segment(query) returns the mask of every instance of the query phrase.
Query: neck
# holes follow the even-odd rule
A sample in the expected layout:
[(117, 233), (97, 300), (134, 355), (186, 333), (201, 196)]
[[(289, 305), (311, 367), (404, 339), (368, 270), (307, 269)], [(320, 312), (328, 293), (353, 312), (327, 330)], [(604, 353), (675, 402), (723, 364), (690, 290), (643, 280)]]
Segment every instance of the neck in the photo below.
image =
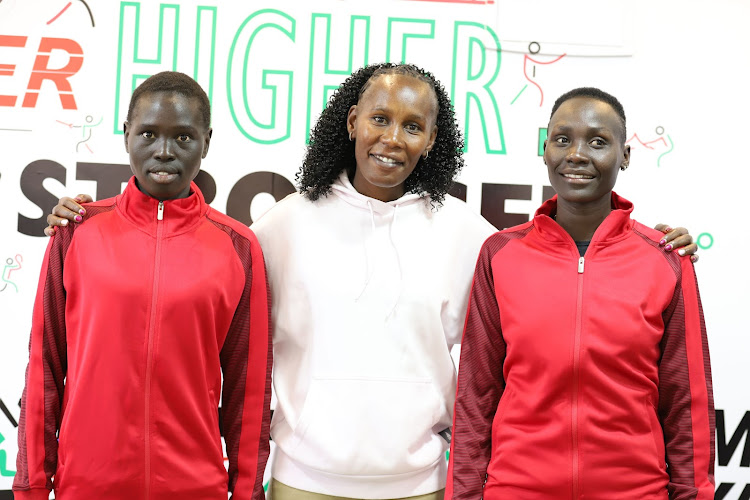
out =
[(611, 203), (611, 194), (594, 202), (581, 203), (571, 202), (558, 198), (557, 209), (555, 220), (575, 241), (591, 241), (596, 230), (612, 210)]

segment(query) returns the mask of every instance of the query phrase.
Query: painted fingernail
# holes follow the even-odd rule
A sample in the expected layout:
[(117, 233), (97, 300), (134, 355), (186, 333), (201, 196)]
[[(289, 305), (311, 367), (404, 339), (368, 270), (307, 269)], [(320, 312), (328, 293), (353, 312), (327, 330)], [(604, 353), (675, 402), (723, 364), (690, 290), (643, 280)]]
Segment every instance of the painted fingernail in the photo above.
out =
[(82, 221), (82, 217), (80, 215), (76, 215), (74, 218), (74, 219), (76, 222), (80, 222)]
[(666, 245), (666, 239), (661, 239), (659, 243), (662, 247), (665, 243)]
[(84, 215), (85, 213), (85, 209), (81, 208), (79, 211), (79, 214)]
[(665, 229), (665, 233), (666, 231), (667, 233), (672, 231), (674, 229), (670, 227), (668, 227)]
[(673, 248), (672, 244), (669, 244), (665, 246), (665, 250), (667, 251), (671, 251)]
[(83, 202), (82, 201), (81, 198), (77, 197), (75, 197), (74, 200), (79, 203)]
[(691, 261), (694, 263), (696, 262), (698, 258), (694, 255), (690, 257)]
[[(66, 226), (68, 224), (68, 220), (67, 219), (63, 219), (61, 222), (62, 227), (63, 226)], [(54, 231), (54, 227), (52, 230)]]
[(678, 249), (678, 253), (680, 256), (684, 256), (685, 255), (685, 251), (684, 249), (680, 249), (679, 251)]

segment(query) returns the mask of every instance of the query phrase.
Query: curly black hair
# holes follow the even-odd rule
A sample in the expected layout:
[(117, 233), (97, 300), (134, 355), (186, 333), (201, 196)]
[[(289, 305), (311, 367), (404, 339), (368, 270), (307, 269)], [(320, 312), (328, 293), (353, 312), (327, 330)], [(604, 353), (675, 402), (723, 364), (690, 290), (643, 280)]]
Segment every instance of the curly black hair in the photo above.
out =
[(464, 141), (455, 118), (453, 106), (444, 88), (432, 74), (412, 64), (381, 63), (366, 66), (352, 73), (332, 95), (310, 134), (310, 139), (302, 166), (295, 177), (300, 192), (312, 201), (329, 194), (333, 183), (344, 169), (352, 173), (356, 167), (354, 142), (350, 141), (346, 123), (350, 107), (356, 104), (373, 79), (386, 74), (398, 74), (411, 76), (427, 83), (433, 88), (438, 104), (437, 126), (438, 132), (428, 158), (420, 158), (418, 164), (405, 182), (405, 192), (419, 194), (424, 197), (429, 196), (432, 202), (440, 205), (453, 184), (455, 178), (464, 165), (463, 155)]
[(189, 99), (194, 98), (199, 100), (202, 124), (207, 130), (210, 126), (211, 118), (211, 111), (209, 99), (202, 87), (191, 77), (183, 73), (171, 71), (165, 71), (156, 74), (148, 78), (139, 85), (134, 91), (131, 97), (126, 120), (130, 122), (137, 102), (141, 97), (148, 94), (164, 92), (179, 94)]

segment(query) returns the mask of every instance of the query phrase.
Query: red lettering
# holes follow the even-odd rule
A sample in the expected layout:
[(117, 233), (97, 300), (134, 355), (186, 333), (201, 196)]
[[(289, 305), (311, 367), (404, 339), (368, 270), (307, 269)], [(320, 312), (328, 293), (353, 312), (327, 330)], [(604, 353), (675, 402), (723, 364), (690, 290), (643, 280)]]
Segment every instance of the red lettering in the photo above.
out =
[[(73, 40), (60, 38), (45, 38), (41, 39), (39, 49), (28, 85), (27, 92), (24, 97), (22, 107), (31, 108), (36, 106), (37, 101), (42, 82), (46, 80), (52, 81), (57, 87), (63, 109), (77, 109), (71, 86), (68, 79), (81, 69), (83, 62), (83, 52), (79, 44)], [(50, 53), (54, 50), (63, 50), (69, 54), (69, 60), (65, 67), (57, 69), (49, 68)]]
[[(22, 36), (0, 35), (0, 47), (14, 47), (21, 48), (25, 46), (27, 38), (28, 37)], [(17, 97), (16, 96), (0, 95), (0, 107), (12, 107), (15, 105)], [(11, 64), (0, 64), (0, 76), (13, 76), (15, 69), (15, 65)]]

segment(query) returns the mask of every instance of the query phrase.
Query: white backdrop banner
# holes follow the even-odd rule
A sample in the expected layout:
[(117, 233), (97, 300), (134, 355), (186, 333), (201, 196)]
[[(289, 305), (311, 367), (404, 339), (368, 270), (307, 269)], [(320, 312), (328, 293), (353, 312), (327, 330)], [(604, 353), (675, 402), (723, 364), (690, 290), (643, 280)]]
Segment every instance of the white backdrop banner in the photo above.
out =
[(118, 194), (130, 175), (121, 129), (132, 90), (145, 78), (162, 70), (180, 70), (199, 80), (212, 101), (214, 138), (197, 181), (214, 207), (248, 224), (294, 188), (294, 175), (300, 165), (309, 131), (331, 93), (352, 71), (365, 64), (385, 61), (414, 63), (433, 72), (451, 94), (466, 141), (466, 165), (454, 193), (500, 228), (524, 222), (551, 192), (540, 156), (552, 102), (562, 93), (577, 86), (597, 86), (617, 96), (626, 108), (632, 167), (620, 176), (617, 191), (636, 203), (635, 218), (649, 225), (659, 222), (688, 226), (701, 248), (698, 271), (711, 350), (717, 420), (717, 499), (750, 499), (750, 396), (747, 367), (750, 350), (750, 319), (741, 311), (748, 306), (750, 274), (740, 254), (750, 247), (750, 238), (739, 218), (750, 175), (742, 139), (750, 110), (745, 83), (750, 70), (750, 3), (739, 0), (592, 1), (572, 0), (564, 5), (550, 0), (384, 0), (372, 1), (294, 0), (254, 1), (182, 0), (167, 4), (154, 1), (0, 0), (0, 205), (5, 209), (0, 224), (0, 500), (10, 497), (17, 448), (16, 433), (26, 363), (32, 305), (45, 244), (45, 215), (60, 196), (86, 192), (100, 199)]

